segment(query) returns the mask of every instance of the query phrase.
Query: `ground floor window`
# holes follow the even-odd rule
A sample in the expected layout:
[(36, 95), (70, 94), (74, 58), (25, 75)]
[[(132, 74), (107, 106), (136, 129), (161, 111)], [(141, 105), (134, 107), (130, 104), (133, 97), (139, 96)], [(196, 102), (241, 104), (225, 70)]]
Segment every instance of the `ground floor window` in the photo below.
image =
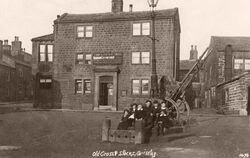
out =
[(50, 78), (41, 78), (39, 83), (39, 87), (42, 89), (50, 89), (52, 86), (52, 79)]
[(75, 93), (78, 94), (87, 94), (91, 93), (91, 80), (89, 79), (83, 79), (85, 80), (80, 79), (76, 79), (75, 82)]
[(82, 94), (83, 92), (82, 84), (82, 80), (80, 79), (76, 79), (75, 82), (75, 93), (78, 94)]
[(141, 95), (139, 94), (145, 95), (149, 94), (149, 80), (147, 79), (133, 79), (132, 82), (132, 94), (135, 95)]
[(86, 79), (85, 81), (84, 79), (84, 93), (87, 94), (91, 93), (91, 80), (90, 79)]

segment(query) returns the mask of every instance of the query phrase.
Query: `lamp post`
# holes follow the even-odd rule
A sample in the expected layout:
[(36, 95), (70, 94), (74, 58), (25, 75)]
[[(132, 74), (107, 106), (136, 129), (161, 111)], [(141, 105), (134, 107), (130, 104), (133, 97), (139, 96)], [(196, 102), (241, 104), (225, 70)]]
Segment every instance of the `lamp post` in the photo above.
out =
[(155, 33), (155, 8), (156, 8), (159, 1), (160, 0), (148, 0), (148, 3), (151, 10), (152, 26), (152, 38), (151, 36), (152, 42), (152, 53), (151, 62), (152, 66), (151, 77), (151, 87), (150, 94), (152, 98), (156, 98), (158, 94), (158, 80), (156, 68), (156, 51), (155, 40), (156, 42)]

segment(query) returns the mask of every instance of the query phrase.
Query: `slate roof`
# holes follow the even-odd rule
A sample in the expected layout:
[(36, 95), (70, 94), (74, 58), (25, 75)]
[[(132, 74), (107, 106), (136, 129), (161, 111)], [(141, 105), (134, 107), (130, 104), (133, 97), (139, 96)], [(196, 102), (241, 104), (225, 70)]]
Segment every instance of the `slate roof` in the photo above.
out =
[(228, 45), (232, 45), (233, 51), (250, 51), (250, 37), (243, 37), (225, 36), (212, 36), (211, 39), (210, 43), (210, 47), (212, 47), (218, 51), (224, 51), (226, 46)]
[[(54, 21), (56, 23), (71, 23), (86, 22), (84, 23), (91, 22), (97, 22), (110, 21), (129, 20), (140, 20), (151, 19), (151, 15), (152, 15), (150, 11), (140, 11), (136, 12), (129, 12), (111, 13), (113, 12), (106, 13), (86, 14), (70, 14), (66, 13), (64, 14), (59, 18)], [(168, 9), (155, 11), (155, 17), (160, 19), (161, 18), (166, 18), (170, 17), (179, 16), (178, 12), (178, 8), (174, 8), (172, 9)]]
[(190, 70), (196, 62), (196, 60), (180, 60), (180, 70)]
[(40, 36), (32, 39), (31, 41), (54, 41), (54, 34), (47, 34), (49, 35)]

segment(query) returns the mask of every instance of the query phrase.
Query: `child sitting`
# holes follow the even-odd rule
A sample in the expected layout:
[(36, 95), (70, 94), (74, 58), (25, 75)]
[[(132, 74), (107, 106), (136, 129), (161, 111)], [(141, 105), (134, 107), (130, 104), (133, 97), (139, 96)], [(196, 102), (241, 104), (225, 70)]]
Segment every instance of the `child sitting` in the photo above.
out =
[(127, 130), (129, 126), (129, 119), (128, 121), (129, 115), (129, 110), (125, 109), (123, 113), (123, 115), (117, 129), (120, 130)]
[(129, 126), (132, 127), (134, 126), (135, 122), (135, 113), (137, 108), (137, 104), (133, 103), (135, 104), (132, 104), (130, 108), (129, 115), (130, 115), (128, 119), (129, 121)]
[(142, 105), (140, 104), (139, 104), (135, 113), (135, 118), (136, 120), (140, 120), (144, 119), (145, 115), (145, 112)]

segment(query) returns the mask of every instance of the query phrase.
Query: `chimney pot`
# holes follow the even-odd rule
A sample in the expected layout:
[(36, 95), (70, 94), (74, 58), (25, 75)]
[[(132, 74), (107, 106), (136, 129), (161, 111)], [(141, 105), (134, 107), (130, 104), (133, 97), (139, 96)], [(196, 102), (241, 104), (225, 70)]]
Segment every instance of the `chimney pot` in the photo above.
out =
[(129, 12), (133, 12), (133, 5), (131, 3), (129, 6)]
[(17, 36), (15, 36), (15, 41), (19, 41), (19, 37)]
[(112, 12), (115, 13), (123, 12), (123, 0), (112, 0)]
[(57, 15), (57, 18), (60, 18), (60, 15)]

